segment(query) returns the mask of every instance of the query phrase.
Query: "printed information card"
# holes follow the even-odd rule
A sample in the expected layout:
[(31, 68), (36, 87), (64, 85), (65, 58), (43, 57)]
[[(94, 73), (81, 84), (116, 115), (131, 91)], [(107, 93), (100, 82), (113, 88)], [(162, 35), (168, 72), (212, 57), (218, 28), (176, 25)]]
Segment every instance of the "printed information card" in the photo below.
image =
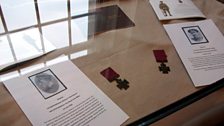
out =
[(223, 35), (216, 26), (212, 20), (208, 19), (208, 20), (199, 21), (195, 22), (191, 22), (175, 24), (164, 25), (165, 29), (168, 34), (178, 53), (190, 76), (195, 86), (202, 86), (211, 84), (223, 78), (224, 76), (224, 37)]
[(66, 61), (44, 68), (43, 68), (20, 77), (5, 81), (4, 84), (10, 92), (16, 101), (27, 117), (31, 122), (35, 126), (118, 126), (125, 122), (129, 117), (110, 99), (92, 82), (70, 61)]
[(197, 8), (191, 0), (149, 0), (150, 3), (154, 10), (156, 14), (160, 21), (161, 20), (169, 20), (174, 19), (191, 18), (205, 18), (205, 17), (201, 11)]

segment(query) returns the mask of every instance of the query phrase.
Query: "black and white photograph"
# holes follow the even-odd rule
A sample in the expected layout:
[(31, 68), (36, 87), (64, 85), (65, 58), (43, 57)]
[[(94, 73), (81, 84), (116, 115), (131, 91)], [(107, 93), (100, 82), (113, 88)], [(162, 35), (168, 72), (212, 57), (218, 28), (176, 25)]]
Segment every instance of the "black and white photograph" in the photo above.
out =
[(191, 26), (187, 27), (182, 27), (182, 29), (184, 32), (186, 36), (191, 44), (197, 44), (208, 43), (208, 41), (206, 37), (203, 33), (199, 26)]
[(55, 95), (67, 89), (66, 87), (58, 78), (49, 68), (48, 70), (46, 70), (36, 74), (29, 77), (30, 80), (40, 93), (45, 99), (46, 99)]

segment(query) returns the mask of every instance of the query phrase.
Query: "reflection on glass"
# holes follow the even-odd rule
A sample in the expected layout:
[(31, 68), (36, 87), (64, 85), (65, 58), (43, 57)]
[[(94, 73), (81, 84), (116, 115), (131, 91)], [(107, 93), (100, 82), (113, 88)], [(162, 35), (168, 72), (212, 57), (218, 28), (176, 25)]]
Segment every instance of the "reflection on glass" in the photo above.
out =
[(10, 35), (11, 40), (13, 47), (14, 48), (17, 60), (21, 60), (27, 58), (35, 56), (51, 51), (56, 48), (50, 43), (50, 42), (45, 39), (43, 39), (44, 45), (44, 49), (46, 50), (43, 50), (41, 39), (41, 36), (37, 28), (33, 28), (35, 29), (30, 29), (20, 32), (15, 33)]
[[(34, 29), (30, 29), (15, 33), (11, 34), (6, 37), (9, 39), (4, 38), (1, 38), (1, 44), (2, 44), (0, 48), (1, 55), (3, 55), (0, 59), (2, 62), (0, 65), (0, 70), (11, 65), (25, 61), (30, 59), (35, 58), (56, 49), (55, 46), (42, 36), (37, 28), (32, 28)], [(16, 56), (12, 58), (13, 57), (11, 55)]]
[(82, 14), (88, 13), (89, 9), (89, 0), (71, 0), (71, 16), (76, 16)]
[(40, 63), (42, 64), (38, 64), (28, 67), (25, 68), (20, 70), (21, 75), (23, 75), (31, 72), (42, 68), (45, 66), (44, 63)]
[(0, 80), (3, 81), (4, 81), (17, 77), (21, 76), (20, 75), (18, 71), (13, 71), (15, 72), (11, 72), (3, 75), (0, 75)]
[(87, 41), (88, 39), (88, 16), (84, 17), (83, 17), (71, 20), (71, 24), (72, 36), (72, 43), (73, 45), (76, 44)]
[(38, 0), (39, 10), (40, 14), (40, 18), (41, 22), (46, 22), (59, 19), (63, 18), (67, 18), (68, 17), (67, 8), (67, 0)]
[(35, 25), (37, 24), (35, 8), (34, 4), (34, 0), (1, 0), (1, 5), (4, 16), (5, 19), (7, 24), (8, 30), (12, 30), (16, 29), (30, 26)]
[(47, 67), (48, 66), (59, 63), (65, 61), (67, 61), (69, 59), (68, 56), (63, 55), (61, 56), (56, 58), (52, 60), (46, 62)]
[(68, 56), (63, 55), (61, 56), (60, 56), (54, 59), (48, 61), (47, 60), (45, 64), (44, 62), (39, 64), (34, 65), (21, 69), (19, 70), (21, 71), (14, 71), (6, 74), (0, 75), (0, 81), (5, 81), (13, 78), (18, 77), (20, 76), (31, 72), (42, 68), (46, 66), (48, 66), (59, 63), (65, 61), (67, 61), (69, 59)]
[(43, 52), (41, 44), (40, 35), (37, 29), (32, 29), (28, 30), (12, 34), (10, 36), (13, 47), (15, 51), (16, 57), (19, 60), (29, 57), (33, 56), (34, 55), (42, 54)]
[(43, 34), (46, 38), (48, 40), (56, 46), (56, 48), (60, 48), (64, 47), (69, 46), (69, 42), (68, 37), (69, 39), (68, 30), (68, 22), (66, 21), (67, 22), (63, 22), (55, 24), (49, 25), (42, 27)]
[(88, 54), (88, 50), (82, 50), (84, 51), (75, 52), (77, 53), (70, 54), (70, 58), (73, 59), (74, 59), (85, 56)]
[(14, 61), (13, 54), (12, 56), (12, 51), (9, 45), (9, 43), (6, 36), (2, 36), (1, 38), (0, 36), (0, 65), (3, 65)]
[(4, 30), (4, 29), (1, 18), (1, 14), (0, 17), (0, 33), (6, 32)]

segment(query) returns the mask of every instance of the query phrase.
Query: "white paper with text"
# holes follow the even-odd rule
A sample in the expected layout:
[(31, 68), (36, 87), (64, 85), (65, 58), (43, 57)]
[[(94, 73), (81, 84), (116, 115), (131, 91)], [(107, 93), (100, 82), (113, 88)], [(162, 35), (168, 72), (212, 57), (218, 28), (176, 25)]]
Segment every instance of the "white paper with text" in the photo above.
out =
[(204, 21), (191, 22), (175, 24), (164, 25), (164, 27), (170, 38), (177, 51), (191, 78), (195, 86), (202, 86), (211, 84), (223, 78), (224, 76), (224, 39), (223, 35), (216, 26), (212, 20), (202, 20)]
[(118, 126), (125, 122), (129, 117), (111, 100), (99, 89), (70, 61), (66, 61), (61, 63), (57, 64), (41, 69), (20, 77), (5, 81), (4, 83), (6, 87), (10, 92), (20, 107), (31, 122), (35, 126), (62, 126), (101, 126)]
[(201, 11), (197, 8), (191, 0), (149, 0), (150, 3), (154, 10), (154, 11), (159, 19), (160, 20), (169, 20), (173, 19), (190, 18), (205, 18), (205, 17)]

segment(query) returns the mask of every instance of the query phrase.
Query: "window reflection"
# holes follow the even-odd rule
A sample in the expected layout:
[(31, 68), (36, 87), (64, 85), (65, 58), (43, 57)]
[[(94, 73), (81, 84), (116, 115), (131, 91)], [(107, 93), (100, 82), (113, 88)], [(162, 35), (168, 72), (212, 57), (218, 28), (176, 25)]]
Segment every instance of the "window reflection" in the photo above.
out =
[[(88, 16), (84, 16), (86, 17), (82, 17), (71, 20), (71, 27), (72, 44), (74, 45), (79, 43), (84, 42), (88, 40)], [(71, 10), (71, 16), (75, 16), (79, 15), (86, 14), (89, 12), (89, 0), (70, 0)]]
[(38, 0), (39, 10), (40, 15), (40, 19), (42, 23), (45, 22), (51, 21), (53, 20), (57, 20), (62, 18), (66, 18), (68, 17), (67, 8), (67, 0)]
[(0, 65), (3, 65), (14, 61), (13, 54), (12, 56), (12, 51), (9, 45), (9, 43), (6, 36), (2, 36), (4, 37), (0, 37), (0, 58), (1, 56), (0, 61)]
[(4, 31), (4, 29), (1, 18), (1, 14), (0, 17), (0, 33), (3, 33)]
[(23, 75), (31, 72), (42, 68), (45, 66), (44, 63), (40, 63), (40, 64), (33, 65), (29, 67), (27, 67), (23, 69), (20, 70), (21, 75)]
[(4, 81), (17, 77), (21, 76), (20, 75), (18, 71), (14, 71), (3, 75), (0, 75), (0, 80), (3, 81)]
[(34, 1), (32, 0), (1, 0), (1, 5), (5, 20), (6, 20), (6, 24), (8, 28), (9, 31), (12, 30), (21, 28), (31, 26), (37, 24), (36, 14), (35, 10)]
[(1, 82), (4, 81), (17, 77), (19, 77), (20, 76), (31, 72), (42, 68), (46, 66), (48, 66), (58, 63), (68, 60), (68, 56), (63, 55), (61, 56), (60, 56), (54, 59), (47, 61), (43, 63), (37, 64), (21, 69), (17, 71), (15, 71), (8, 73), (0, 75), (0, 80)]
[(88, 13), (89, 9), (89, 0), (71, 0), (71, 16), (75, 16), (83, 14)]
[(76, 18), (78, 19), (73, 19), (71, 22), (72, 38), (72, 43), (73, 45), (76, 44), (87, 41), (88, 39), (88, 16), (84, 16), (86, 17)]
[(42, 42), (41, 40), (41, 36), (37, 28), (33, 28), (35, 29), (30, 29), (20, 32), (11, 34), (10, 36), (13, 47), (15, 51), (15, 53), (17, 60), (20, 60), (35, 56), (45, 53), (54, 49), (56, 48), (50, 43), (50, 42), (45, 39), (43, 39), (44, 43), (44, 49), (46, 50), (43, 50)]
[[(2, 15), (0, 15), (3, 21), (6, 22), (6, 32), (0, 19), (0, 33), (2, 33), (0, 37), (0, 68), (8, 63), (12, 64), (16, 63), (36, 57), (55, 49), (55, 47), (60, 48), (77, 44), (88, 40), (88, 32), (89, 28), (88, 24), (89, 16), (81, 17), (77, 15), (87, 14), (89, 11), (89, 0), (0, 0), (0, 3), (2, 11)], [(82, 52), (78, 55), (87, 55), (87, 50)], [(78, 16), (73, 19), (69, 16)], [(71, 55), (74, 58), (79, 56)], [(38, 14), (40, 14), (40, 19), (38, 18)], [(34, 4), (34, 1), (39, 2)], [(71, 5), (69, 10), (68, 5)], [(40, 33), (40, 31), (43, 35), (43, 37)]]
[(82, 50), (84, 51), (75, 52), (77, 53), (70, 54), (70, 58), (73, 59), (74, 59), (85, 56), (88, 54), (88, 50)]
[(36, 55), (44, 53), (43, 52), (41, 44), (40, 36), (37, 31), (37, 29), (31, 29), (33, 30), (28, 30), (21, 32), (15, 33), (10, 35), (11, 40), (14, 50), (15, 50), (16, 58), (19, 60)]
[(57, 47), (55, 48), (60, 48), (64, 47), (69, 46), (69, 42), (68, 27), (68, 22), (66, 21), (64, 22), (63, 22), (55, 24), (45, 26), (42, 28), (43, 34), (46, 38), (47, 39), (53, 44)]
[(61, 56), (60, 56), (52, 60), (46, 62), (46, 66), (48, 66), (59, 63), (65, 61), (69, 60), (68, 56), (63, 55)]

